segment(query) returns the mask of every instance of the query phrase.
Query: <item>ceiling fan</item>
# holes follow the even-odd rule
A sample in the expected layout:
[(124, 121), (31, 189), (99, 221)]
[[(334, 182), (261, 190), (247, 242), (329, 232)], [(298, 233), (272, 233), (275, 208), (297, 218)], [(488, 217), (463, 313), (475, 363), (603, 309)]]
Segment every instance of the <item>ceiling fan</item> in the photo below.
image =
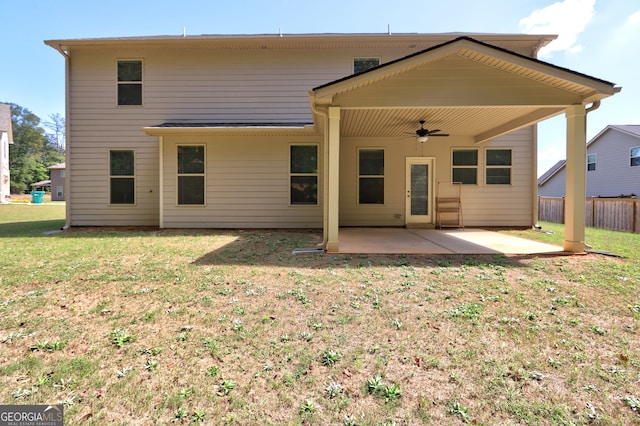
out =
[(430, 136), (439, 137), (444, 137), (449, 136), (449, 134), (439, 133), (442, 130), (438, 129), (430, 130), (424, 128), (425, 120), (421, 120), (419, 121), (421, 128), (415, 131), (417, 141), (423, 143), (427, 141)]

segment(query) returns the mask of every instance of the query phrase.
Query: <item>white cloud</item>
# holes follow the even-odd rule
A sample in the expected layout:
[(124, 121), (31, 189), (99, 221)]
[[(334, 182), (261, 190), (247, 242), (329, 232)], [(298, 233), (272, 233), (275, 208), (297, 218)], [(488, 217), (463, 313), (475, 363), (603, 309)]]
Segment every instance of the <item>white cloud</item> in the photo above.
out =
[(552, 52), (559, 51), (566, 51), (574, 53), (582, 50), (582, 46), (577, 41), (578, 35), (583, 32), (594, 16), (595, 12), (595, 4), (596, 0), (563, 0), (541, 9), (533, 11), (530, 15), (520, 20), (519, 25), (522, 32), (530, 34), (557, 34), (558, 38), (540, 51), (539, 57), (548, 57)]
[(619, 43), (636, 43), (636, 41), (640, 35), (640, 10), (628, 16), (625, 22), (618, 30), (615, 35), (615, 41)]

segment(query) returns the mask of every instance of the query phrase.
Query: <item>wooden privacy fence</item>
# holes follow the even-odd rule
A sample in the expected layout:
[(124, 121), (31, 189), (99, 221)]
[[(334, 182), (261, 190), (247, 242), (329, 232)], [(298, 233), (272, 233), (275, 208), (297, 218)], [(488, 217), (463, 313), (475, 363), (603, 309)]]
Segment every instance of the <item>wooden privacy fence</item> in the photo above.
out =
[[(586, 226), (626, 232), (640, 233), (640, 199), (624, 198), (586, 198), (585, 220)], [(556, 223), (564, 223), (565, 199), (557, 197), (539, 197), (538, 206), (538, 220), (545, 221)]]

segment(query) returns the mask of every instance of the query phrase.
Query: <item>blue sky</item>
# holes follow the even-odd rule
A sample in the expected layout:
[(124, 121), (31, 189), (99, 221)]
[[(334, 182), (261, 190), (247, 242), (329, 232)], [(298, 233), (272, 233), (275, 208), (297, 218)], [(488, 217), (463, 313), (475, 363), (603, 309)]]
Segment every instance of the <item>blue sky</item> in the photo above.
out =
[[(385, 33), (389, 27), (393, 33), (417, 32), (421, 33), (466, 32), (559, 34), (559, 38), (540, 55), (542, 60), (612, 82), (623, 87), (622, 92), (604, 101), (601, 107), (588, 115), (587, 138), (592, 138), (609, 124), (640, 124), (640, 5), (637, 1), (607, 0), (461, 0), (451, 1), (415, 0), (326, 0), (322, 2), (309, 2), (301, 0), (149, 0), (0, 0), (1, 29), (0, 48), (0, 102), (12, 102), (29, 109), (45, 121), (54, 113), (64, 114), (64, 60), (60, 54), (42, 43), (45, 39), (56, 39), (154, 35), (181, 35), (184, 28), (188, 35), (213, 34), (256, 34), (293, 33)], [(565, 156), (563, 116), (546, 121), (540, 125), (538, 175)]]

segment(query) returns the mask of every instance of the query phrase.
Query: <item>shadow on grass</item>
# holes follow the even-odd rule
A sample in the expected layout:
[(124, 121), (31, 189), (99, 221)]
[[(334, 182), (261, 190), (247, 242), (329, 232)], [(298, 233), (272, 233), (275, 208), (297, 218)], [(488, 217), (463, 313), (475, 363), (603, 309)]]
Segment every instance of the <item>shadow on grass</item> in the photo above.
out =
[(51, 220), (31, 221), (7, 223), (0, 223), (0, 238), (11, 238), (34, 237), (42, 237), (45, 232), (61, 230), (65, 223), (65, 219), (60, 220)]
[[(375, 266), (408, 267), (412, 266), (419, 267), (426, 266), (442, 268), (481, 265), (498, 265), (513, 267), (526, 267), (526, 261), (537, 258), (554, 257), (553, 255), (527, 255), (507, 256), (499, 253), (479, 255), (456, 254), (330, 254), (322, 252), (293, 254), (295, 249), (306, 248), (315, 248), (322, 238), (322, 231), (317, 229), (290, 230), (286, 229), (254, 229), (248, 230), (226, 229), (161, 229), (157, 227), (74, 227), (63, 232), (51, 234), (48, 238), (77, 239), (85, 239), (147, 237), (151, 239), (183, 239), (182, 243), (189, 245), (189, 238), (210, 238), (211, 250), (195, 259), (192, 264), (198, 266), (244, 265), (297, 267), (302, 268), (348, 267), (353, 268)], [(64, 226), (65, 220), (43, 220), (0, 224), (0, 238), (18, 238), (43, 237), (45, 233), (60, 230)]]

